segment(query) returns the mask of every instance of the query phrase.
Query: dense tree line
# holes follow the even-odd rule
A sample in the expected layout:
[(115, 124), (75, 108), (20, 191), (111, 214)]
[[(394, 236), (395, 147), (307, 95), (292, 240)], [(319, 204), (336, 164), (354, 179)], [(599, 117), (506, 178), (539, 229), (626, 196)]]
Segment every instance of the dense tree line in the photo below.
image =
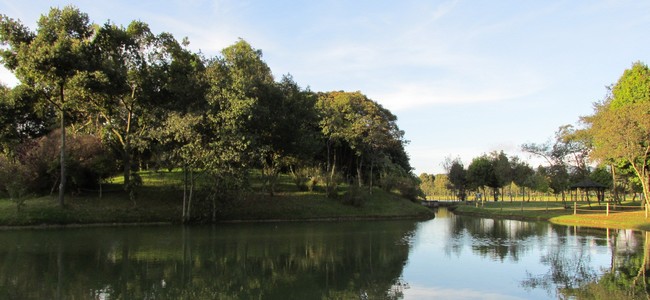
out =
[(35, 32), (5, 15), (0, 17), (0, 39), (4, 47), (0, 51), (3, 65), (13, 72), (20, 82), (13, 88), (3, 86), (0, 95), (0, 169), (3, 173), (0, 187), (14, 199), (29, 193), (58, 192), (62, 207), (66, 191), (100, 187), (103, 180), (120, 172), (124, 180), (124, 189), (130, 193), (135, 205), (135, 192), (141, 183), (136, 171), (146, 168), (168, 169), (179, 168), (183, 170), (185, 181), (183, 204), (184, 218), (189, 218), (197, 175), (210, 182), (207, 198), (215, 201), (245, 187), (251, 169), (261, 170), (265, 190), (274, 195), (278, 175), (282, 172), (292, 173), (297, 184), (306, 190), (309, 181), (322, 181), (328, 194), (335, 195), (338, 183), (347, 182), (360, 187), (379, 185), (387, 189), (399, 188), (403, 194), (414, 198), (419, 195), (417, 176), (413, 175), (404, 146), (406, 141), (391, 112), (359, 92), (313, 92), (298, 85), (289, 74), (277, 81), (262, 57), (262, 52), (241, 39), (214, 57), (207, 58), (189, 50), (187, 38), (179, 42), (169, 33), (154, 34), (145, 22), (133, 21), (126, 27), (108, 22), (102, 25), (92, 24), (87, 14), (69, 6), (61, 9), (53, 8), (39, 19)]
[[(534, 169), (516, 157), (508, 157), (502, 152), (495, 152), (475, 158), (466, 169), (460, 159), (449, 159), (444, 163), (447, 179), (447, 188), (453, 191), (457, 198), (466, 200), (470, 191), (483, 194), (492, 193), (492, 198), (496, 201), (499, 195), (505, 198), (503, 190), (505, 186), (516, 186), (522, 190), (518, 193), (524, 198), (527, 190), (552, 193), (566, 202), (566, 195), (571, 186), (583, 182), (596, 182), (611, 189), (611, 200), (619, 202), (625, 199), (626, 195), (631, 194), (634, 201), (640, 194), (645, 204), (650, 204), (650, 68), (643, 63), (637, 62), (624, 72), (617, 82), (608, 88), (608, 92), (604, 100), (594, 104), (594, 115), (582, 117), (579, 128), (569, 125), (560, 126), (552, 139), (544, 143), (532, 143), (522, 145), (522, 150), (544, 159), (546, 163)], [(428, 177), (421, 175), (423, 181)]]

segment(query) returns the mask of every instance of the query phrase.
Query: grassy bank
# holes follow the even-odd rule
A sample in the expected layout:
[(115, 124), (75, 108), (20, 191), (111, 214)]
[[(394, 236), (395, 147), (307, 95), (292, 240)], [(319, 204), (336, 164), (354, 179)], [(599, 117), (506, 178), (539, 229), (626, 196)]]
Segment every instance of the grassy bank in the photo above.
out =
[(624, 229), (650, 230), (650, 218), (646, 218), (644, 212), (640, 211), (639, 202), (629, 202), (615, 208), (611, 206), (609, 215), (606, 214), (606, 205), (599, 206), (593, 203), (590, 207), (587, 202), (577, 202), (577, 214), (574, 215), (573, 203), (569, 203), (566, 208), (562, 202), (507, 202), (485, 202), (483, 206), (469, 205), (459, 205), (454, 211), (459, 214), (473, 215), (485, 217), (515, 219), (526, 220), (540, 220), (549, 221), (556, 224), (577, 226)]
[[(181, 221), (182, 201), (182, 184), (179, 172), (142, 172), (143, 186), (139, 188), (136, 202), (131, 201), (126, 193), (122, 191), (119, 178), (104, 186), (104, 192), (100, 199), (98, 191), (87, 191), (79, 194), (66, 196), (66, 209), (58, 207), (56, 196), (35, 197), (27, 199), (19, 212), (15, 203), (7, 199), (0, 199), (0, 226), (46, 225), (136, 223), (177, 223)], [(432, 211), (395, 194), (376, 189), (370, 194), (364, 190), (361, 195), (365, 200), (360, 208), (345, 204), (339, 199), (328, 199), (320, 189), (313, 192), (298, 191), (288, 176), (281, 176), (276, 195), (272, 197), (261, 191), (260, 184), (253, 179), (251, 191), (245, 192), (243, 198), (219, 204), (217, 212), (218, 221), (265, 221), (363, 219), (386, 218), (427, 218), (434, 217)], [(206, 215), (211, 206), (198, 195), (193, 206), (193, 215)], [(342, 187), (341, 196), (348, 188)]]

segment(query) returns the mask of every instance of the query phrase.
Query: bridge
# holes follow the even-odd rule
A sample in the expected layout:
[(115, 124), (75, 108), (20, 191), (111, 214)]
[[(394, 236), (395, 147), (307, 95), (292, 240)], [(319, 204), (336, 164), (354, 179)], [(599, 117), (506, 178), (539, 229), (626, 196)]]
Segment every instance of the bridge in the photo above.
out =
[(425, 200), (421, 201), (422, 205), (431, 208), (442, 207), (453, 207), (458, 205), (464, 203), (463, 201), (453, 200)]

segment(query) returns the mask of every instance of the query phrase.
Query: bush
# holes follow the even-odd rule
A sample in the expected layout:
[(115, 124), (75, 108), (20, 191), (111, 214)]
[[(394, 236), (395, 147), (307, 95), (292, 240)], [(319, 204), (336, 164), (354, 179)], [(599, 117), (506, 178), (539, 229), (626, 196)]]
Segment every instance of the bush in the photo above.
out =
[[(67, 152), (66, 163), (68, 188), (79, 190), (97, 187), (100, 181), (112, 174), (115, 169), (113, 161), (99, 139), (90, 135), (78, 135), (70, 134), (67, 138), (66, 148)], [(58, 186), (60, 179), (60, 131), (56, 130), (46, 136), (26, 142), (19, 147), (17, 153), (17, 163), (23, 166), (32, 177), (28, 188), (33, 193), (54, 192)]]
[(30, 175), (29, 171), (25, 166), (15, 162), (13, 162), (5, 156), (0, 156), (0, 191), (11, 199), (16, 205), (18, 211), (20, 211), (23, 205), (32, 183), (31, 179), (35, 177)]
[(387, 192), (391, 192), (396, 189), (403, 197), (408, 199), (412, 201), (416, 201), (420, 198), (426, 197), (420, 188), (420, 182), (418, 178), (410, 174), (405, 176), (399, 176), (395, 174), (387, 174), (381, 179), (380, 184), (381, 188)]

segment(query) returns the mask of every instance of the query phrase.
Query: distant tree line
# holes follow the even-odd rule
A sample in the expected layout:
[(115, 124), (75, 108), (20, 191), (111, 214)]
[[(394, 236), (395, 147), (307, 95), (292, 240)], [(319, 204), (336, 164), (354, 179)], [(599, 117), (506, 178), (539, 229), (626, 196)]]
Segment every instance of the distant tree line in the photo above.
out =
[(59, 202), (63, 207), (66, 191), (100, 187), (104, 179), (122, 173), (124, 189), (133, 196), (141, 182), (136, 171), (143, 169), (183, 169), (185, 188), (183, 209), (189, 211), (196, 179), (199, 174), (210, 183), (209, 198), (215, 201), (245, 187), (251, 169), (261, 170), (265, 191), (274, 195), (278, 176), (282, 171), (292, 174), (297, 185), (305, 189), (317, 179), (324, 184), (329, 195), (335, 195), (339, 183), (346, 182), (362, 187), (380, 186), (388, 190), (397, 188), (405, 195), (414, 199), (420, 194), (418, 178), (414, 176), (405, 149), (404, 132), (397, 127), (395, 115), (360, 92), (313, 92), (298, 85), (289, 74), (277, 81), (262, 57), (262, 52), (241, 39), (211, 58), (189, 50), (187, 37), (180, 42), (168, 33), (155, 34), (143, 21), (133, 21), (126, 27), (108, 22), (102, 25), (91, 23), (87, 14), (70, 6), (62, 8), (53, 8), (39, 19), (35, 32), (5, 15), (0, 17), (0, 55), (3, 65), (14, 73), (20, 83), (14, 87), (0, 86), (0, 189), (14, 199), (29, 193), (59, 193)]
[[(500, 195), (505, 201), (504, 187), (519, 187), (522, 200), (528, 191), (551, 192), (566, 202), (567, 192), (572, 185), (587, 181), (599, 183), (610, 188), (612, 201), (620, 202), (630, 193), (635, 200), (639, 193), (645, 204), (650, 204), (650, 69), (644, 63), (636, 62), (631, 68), (626, 70), (616, 83), (609, 87), (605, 99), (594, 104), (594, 115), (582, 117), (579, 128), (569, 125), (560, 126), (553, 139), (541, 144), (533, 143), (522, 145), (522, 150), (544, 159), (546, 163), (534, 169), (517, 157), (509, 157), (502, 152), (496, 152), (474, 158), (469, 166), (465, 167), (460, 159), (449, 159), (444, 163), (447, 189), (452, 190), (458, 199), (466, 200), (469, 192), (480, 193), (485, 196), (489, 193), (494, 201), (498, 200)], [(421, 174), (423, 191), (430, 193), (426, 182), (436, 178), (431, 175)]]

